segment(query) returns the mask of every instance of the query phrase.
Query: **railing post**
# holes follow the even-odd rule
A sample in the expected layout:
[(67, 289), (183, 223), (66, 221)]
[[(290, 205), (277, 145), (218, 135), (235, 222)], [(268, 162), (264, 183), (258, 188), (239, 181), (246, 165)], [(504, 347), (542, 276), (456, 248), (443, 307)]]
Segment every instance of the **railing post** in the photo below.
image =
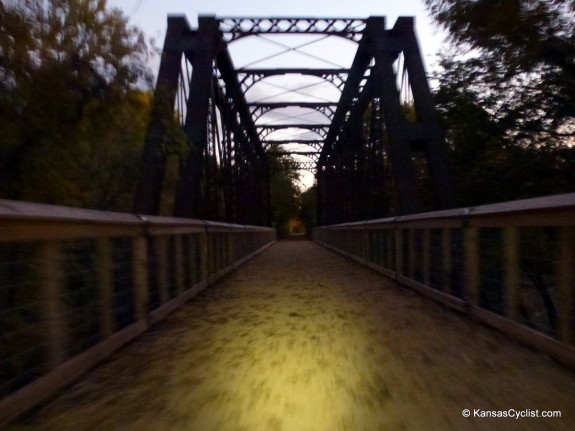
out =
[(452, 290), (451, 285), (451, 276), (453, 269), (453, 265), (451, 245), (451, 228), (443, 228), (442, 231), (442, 278), (441, 276), (442, 290), (446, 293), (451, 293)]
[(157, 261), (157, 271), (159, 300), (160, 304), (165, 304), (170, 298), (169, 290), (168, 269), (168, 245), (169, 237), (163, 235), (154, 237), (155, 241), (155, 250)]
[(41, 298), (43, 300), (41, 324), (43, 328), (47, 343), (47, 352), (46, 365), (49, 370), (54, 368), (63, 362), (65, 358), (65, 350), (67, 343), (67, 338), (66, 305), (63, 299), (64, 288), (63, 259), (62, 247), (59, 243), (51, 241), (41, 243), (39, 251), (40, 273)]
[(147, 251), (148, 249), (147, 237), (143, 236), (138, 236), (133, 238), (133, 267), (134, 297), (135, 319), (137, 321), (146, 319), (147, 315), (149, 302), (148, 267)]
[(187, 247), (189, 248), (189, 260), (185, 266), (186, 267), (190, 282), (190, 285), (185, 287), (187, 289), (196, 284), (198, 280), (199, 271), (198, 264), (198, 244), (197, 239), (200, 235), (188, 235)]
[(202, 281), (207, 280), (209, 272), (210, 261), (209, 256), (209, 251), (210, 253), (208, 241), (209, 239), (207, 227), (199, 236), (200, 248), (200, 280)]
[(464, 296), (466, 304), (472, 309), (478, 306), (479, 300), (479, 264), (479, 228), (475, 227), (464, 227), (464, 245), (465, 267), (465, 283)]
[(515, 321), (519, 320), (520, 288), (520, 272), (519, 249), (519, 228), (515, 226), (504, 227), (503, 234), (504, 258), (504, 273), (506, 301), (506, 315), (511, 319)]
[(184, 282), (185, 279), (184, 274), (184, 255), (183, 257), (184, 250), (183, 243), (183, 239), (182, 235), (175, 235), (173, 239), (174, 241), (174, 255), (175, 274), (176, 286), (176, 291), (178, 295), (182, 293), (185, 289)]
[(408, 274), (407, 274), (410, 279), (414, 279), (415, 269), (415, 260), (416, 256), (415, 251), (415, 228), (409, 228), (408, 231)]
[(386, 248), (387, 254), (385, 257), (385, 267), (391, 270), (393, 270), (395, 266), (395, 244), (394, 240), (395, 230), (386, 230), (388, 229), (382, 231), (385, 232), (385, 241), (388, 243)]
[(227, 236), (228, 237), (227, 246), (227, 259), (226, 266), (228, 266), (234, 263), (234, 233), (233, 228), (230, 228), (230, 230)]
[(559, 328), (559, 339), (570, 344), (575, 344), (575, 267), (575, 227), (568, 226), (559, 228), (559, 250), (556, 270), (559, 294), (559, 314), (558, 318)]
[(99, 310), (100, 332), (103, 340), (112, 335), (115, 329), (115, 322), (113, 310), (113, 294), (114, 288), (112, 280), (112, 246), (109, 238), (98, 238), (96, 241), (96, 270), (97, 286), (99, 297)]
[(429, 286), (430, 284), (431, 249), (430, 245), (431, 241), (431, 234), (429, 228), (425, 228), (423, 231), (423, 281), (425, 285)]
[(401, 228), (396, 228), (392, 231), (394, 232), (395, 246), (395, 268), (396, 278), (403, 276), (403, 232)]

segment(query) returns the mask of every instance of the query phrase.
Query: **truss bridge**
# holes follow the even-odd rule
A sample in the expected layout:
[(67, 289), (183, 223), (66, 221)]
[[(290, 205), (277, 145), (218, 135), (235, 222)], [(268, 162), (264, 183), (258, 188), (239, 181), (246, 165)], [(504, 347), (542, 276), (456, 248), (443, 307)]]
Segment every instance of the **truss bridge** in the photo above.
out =
[[(192, 28), (183, 16), (169, 17), (144, 160), (144, 170), (136, 198), (136, 212), (156, 215), (163, 195), (173, 194), (174, 215), (266, 225), (269, 221), (269, 156), (292, 155), (299, 169), (311, 172), (317, 185), (319, 225), (436, 209), (454, 207), (455, 199), (449, 160), (441, 130), (438, 125), (414, 28), (414, 18), (401, 16), (391, 27), (387, 27), (385, 18), (376, 16), (364, 19), (322, 18), (224, 18), (200, 15), (197, 28)], [(191, 151), (178, 155), (179, 183), (176, 190), (166, 190), (162, 180), (170, 166), (161, 148), (170, 134), (166, 119), (175, 118), (185, 133)]]

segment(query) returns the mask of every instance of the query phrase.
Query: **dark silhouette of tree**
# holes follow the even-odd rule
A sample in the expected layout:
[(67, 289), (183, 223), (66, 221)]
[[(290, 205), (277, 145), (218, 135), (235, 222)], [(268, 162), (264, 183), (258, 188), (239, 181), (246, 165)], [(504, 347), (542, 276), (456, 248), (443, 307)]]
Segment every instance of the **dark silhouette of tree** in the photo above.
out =
[(442, 70), (435, 75), (440, 84), (436, 99), (454, 156), (459, 194), (464, 205), (469, 205), (549, 194), (575, 191), (574, 149), (575, 137), (575, 2), (563, 0), (488, 0), (425, 0), (434, 19), (449, 32), (452, 45), (448, 53), (443, 55), (440, 64)]
[(301, 190), (298, 186), (300, 176), (298, 170), (298, 166), (291, 156), (284, 153), (280, 150), (272, 148), (267, 151), (267, 157), (270, 164), (270, 190), (272, 227), (276, 228), (280, 238), (290, 234), (289, 224), (291, 220), (298, 219), (299, 215)]

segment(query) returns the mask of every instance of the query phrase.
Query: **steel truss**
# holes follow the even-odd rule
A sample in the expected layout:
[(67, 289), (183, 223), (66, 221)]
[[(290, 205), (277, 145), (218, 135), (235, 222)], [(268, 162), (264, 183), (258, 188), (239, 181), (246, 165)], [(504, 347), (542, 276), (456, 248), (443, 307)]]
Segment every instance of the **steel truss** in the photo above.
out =
[[(448, 152), (436, 116), (414, 28), (413, 17), (400, 17), (392, 29), (386, 31), (384, 17), (372, 17), (367, 20), (363, 38), (359, 41), (357, 51), (324, 143), (317, 167), (318, 201), (318, 221), (320, 225), (381, 217), (389, 215), (415, 213), (425, 209), (448, 208), (455, 206), (455, 196)], [(402, 86), (408, 86), (414, 100), (401, 100)], [(425, 176), (422, 172), (429, 172), (431, 181)]]
[[(143, 158), (142, 174), (135, 198), (135, 212), (156, 215), (170, 206), (174, 215), (253, 224), (269, 224), (269, 177), (266, 148), (279, 147), (281, 154), (291, 154), (306, 158), (297, 160), (299, 168), (315, 171), (318, 189), (318, 223), (326, 224), (454, 206), (454, 195), (447, 150), (436, 117), (411, 18), (399, 18), (393, 29), (386, 29), (383, 16), (365, 19), (271, 18), (220, 18), (204, 16), (199, 18), (197, 29), (191, 29), (184, 17), (169, 17), (167, 30)], [(258, 36), (264, 34), (318, 34), (343, 37), (358, 43), (351, 68), (313, 69), (291, 68), (235, 68), (227, 44), (247, 36)], [(269, 77), (289, 74), (315, 76), (333, 85), (341, 94), (339, 101), (301, 101), (247, 102), (245, 92)], [(316, 111), (325, 121), (306, 120), (305, 115), (283, 115), (278, 112), (298, 108)], [(178, 161), (178, 184), (174, 191), (169, 182), (174, 158)], [(315, 133), (316, 138), (300, 133), (283, 133), (284, 129), (303, 129)], [(273, 110), (285, 122), (264, 121)], [(298, 89), (278, 87), (287, 93), (309, 96)], [(183, 131), (187, 145), (179, 145), (177, 129)], [(422, 176), (422, 171), (430, 174), (431, 182)], [(412, 100), (406, 99), (403, 94), (412, 94)], [(280, 140), (274, 135), (282, 131)]]

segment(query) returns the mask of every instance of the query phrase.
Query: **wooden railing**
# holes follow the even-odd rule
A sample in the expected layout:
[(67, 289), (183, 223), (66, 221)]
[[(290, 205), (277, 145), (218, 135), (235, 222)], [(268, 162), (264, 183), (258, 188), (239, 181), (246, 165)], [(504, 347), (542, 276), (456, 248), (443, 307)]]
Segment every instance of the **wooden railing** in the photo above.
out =
[(458, 310), (550, 355), (571, 367), (575, 367), (575, 193), (496, 204), (316, 228), (313, 234), (314, 240), (378, 271), (430, 297)]
[(88, 369), (137, 336), (210, 284), (262, 250), (275, 240), (275, 229), (166, 217), (144, 216), (0, 200), (0, 425), (14, 418), (71, 382)]

